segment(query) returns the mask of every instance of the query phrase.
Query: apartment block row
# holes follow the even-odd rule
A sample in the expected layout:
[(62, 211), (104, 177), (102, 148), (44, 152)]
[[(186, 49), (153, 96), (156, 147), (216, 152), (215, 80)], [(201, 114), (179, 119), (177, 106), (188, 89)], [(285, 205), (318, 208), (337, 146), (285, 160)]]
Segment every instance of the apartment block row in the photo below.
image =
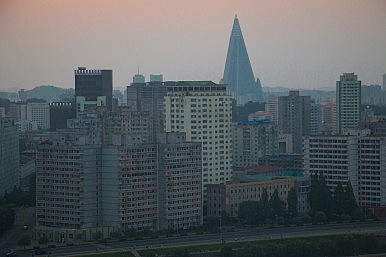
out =
[(312, 175), (324, 176), (329, 187), (333, 192), (339, 181), (345, 187), (349, 182), (352, 185), (357, 202), (361, 206), (367, 207), (386, 208), (386, 137), (372, 136), (369, 130), (362, 131), (351, 131), (344, 135), (330, 136), (313, 136), (304, 138), (304, 169), (307, 174)]
[[(201, 143), (186, 142), (183, 133), (170, 133), (160, 134), (155, 143), (125, 145), (123, 141), (108, 145), (90, 143), (88, 139), (88, 133), (77, 130), (69, 130), (58, 133), (50, 133), (49, 138), (40, 143), (37, 150), (37, 183), (36, 187), (37, 197), (36, 215), (37, 221), (37, 230), (45, 232), (54, 230), (48, 228), (59, 228), (74, 231), (81, 229), (90, 229), (98, 227), (109, 227), (122, 232), (131, 229), (150, 229), (155, 231), (168, 229), (187, 228), (202, 224), (202, 188)], [(70, 233), (63, 233), (69, 237), (63, 240), (71, 240), (74, 235)]]

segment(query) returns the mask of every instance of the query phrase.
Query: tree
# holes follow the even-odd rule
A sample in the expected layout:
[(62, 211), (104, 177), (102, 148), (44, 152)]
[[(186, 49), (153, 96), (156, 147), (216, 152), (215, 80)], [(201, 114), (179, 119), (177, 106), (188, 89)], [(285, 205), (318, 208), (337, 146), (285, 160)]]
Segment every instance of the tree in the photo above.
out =
[(102, 231), (98, 231), (100, 230), (96, 231), (97, 232), (93, 233), (93, 238), (94, 240), (98, 240), (102, 239), (103, 235)]
[(12, 227), (14, 223), (15, 217), (15, 213), (13, 209), (8, 205), (1, 205), (0, 208), (0, 236), (6, 231)]
[(39, 239), (38, 243), (40, 244), (44, 244), (43, 245), (48, 243), (49, 239), (48, 241), (48, 238), (46, 234), (43, 234)]
[(279, 194), (277, 189), (275, 189), (273, 194), (269, 202), (272, 214), (272, 218), (279, 217), (277, 216), (281, 216), (283, 217), (285, 213), (285, 203), (280, 199)]
[(259, 218), (260, 216), (261, 221), (264, 221), (272, 216), (271, 215), (269, 200), (268, 193), (266, 189), (264, 187), (261, 199), (259, 202)]
[(327, 218), (326, 214), (322, 211), (317, 211), (314, 216), (314, 221), (317, 223), (325, 223), (327, 222)]
[(353, 190), (350, 180), (347, 184), (346, 189), (344, 193), (343, 199), (343, 203), (344, 209), (346, 214), (351, 215), (353, 215), (354, 214), (356, 209), (357, 209), (357, 204)]
[(288, 206), (287, 211), (288, 209), (288, 215), (290, 219), (298, 216), (298, 197), (297, 192), (295, 188), (291, 188), (289, 192), (288, 191), (287, 202)]
[(31, 244), (31, 239), (30, 235), (26, 234), (25, 234), (19, 239), (18, 244), (19, 246), (23, 246), (25, 249), (25, 246), (27, 246)]
[(238, 216), (241, 222), (245, 224), (252, 225), (257, 225), (259, 221), (259, 215), (258, 217), (259, 207), (259, 203), (256, 201), (245, 201), (247, 202), (243, 202), (239, 205)]
[(337, 186), (336, 186), (334, 198), (336, 213), (337, 211), (337, 215), (342, 216), (345, 212), (344, 203), (345, 205), (345, 193), (342, 185), (341, 182), (338, 182)]
[(311, 181), (311, 208), (314, 213), (319, 211), (323, 211), (326, 215), (331, 215), (333, 198), (332, 200), (332, 198), (331, 193), (325, 182), (324, 176), (320, 175), (322, 176), (313, 176), (312, 180)]
[(217, 232), (219, 225), (219, 219), (216, 217), (210, 216), (206, 218), (204, 222), (204, 226), (207, 227), (205, 228), (211, 232)]

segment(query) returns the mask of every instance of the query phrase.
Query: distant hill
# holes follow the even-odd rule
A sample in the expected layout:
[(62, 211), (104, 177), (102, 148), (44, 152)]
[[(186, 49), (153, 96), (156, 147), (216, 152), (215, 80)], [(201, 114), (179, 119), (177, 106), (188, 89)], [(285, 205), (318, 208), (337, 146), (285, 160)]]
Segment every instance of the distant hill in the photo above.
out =
[(27, 99), (34, 98), (39, 99), (43, 99), (49, 102), (62, 100), (65, 95), (66, 97), (64, 98), (67, 98), (73, 95), (74, 95), (74, 89), (70, 88), (70, 89), (61, 88), (49, 85), (43, 85), (34, 88), (31, 90), (27, 90), (25, 91), (26, 97)]

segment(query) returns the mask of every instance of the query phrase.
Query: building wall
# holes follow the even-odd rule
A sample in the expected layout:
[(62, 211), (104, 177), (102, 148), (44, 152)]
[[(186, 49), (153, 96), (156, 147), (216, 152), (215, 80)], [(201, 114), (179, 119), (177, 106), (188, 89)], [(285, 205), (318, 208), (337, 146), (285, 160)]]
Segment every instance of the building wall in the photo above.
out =
[(38, 149), (37, 153), (36, 170), (36, 213), (37, 225), (42, 226), (46, 226), (77, 229), (81, 228), (94, 227), (97, 225), (97, 218), (95, 214), (97, 196), (96, 165), (95, 149), (89, 149), (84, 146), (78, 145), (63, 144), (60, 146), (49, 144), (41, 144)]
[(282, 154), (280, 155), (276, 155), (266, 156), (259, 159), (258, 165), (265, 166), (283, 167), (283, 168), (291, 170), (303, 170), (303, 154)]
[(279, 196), (282, 201), (287, 202), (288, 192), (293, 188), (295, 188), (295, 180), (290, 178), (285, 178), (281, 179), (276, 179), (267, 181), (245, 182), (244, 183), (236, 182), (218, 185), (208, 185), (208, 216), (220, 216), (224, 210), (229, 217), (237, 217), (240, 204), (246, 201), (259, 201), (261, 198), (264, 190), (266, 190), (270, 199), (276, 189), (278, 190)]
[(379, 137), (369, 136), (365, 134), (355, 135), (309, 137), (305, 138), (305, 145), (304, 168), (306, 172), (312, 175), (323, 175), (331, 191), (334, 191), (339, 181), (344, 186), (351, 182), (356, 200), (360, 206), (370, 206), (379, 207), (386, 206), (385, 184), (386, 178), (386, 157), (385, 152), (386, 142), (384, 137)]
[(170, 229), (175, 230), (188, 228), (202, 225), (202, 167), (201, 144), (197, 143), (180, 143), (178, 144), (161, 144), (158, 146), (159, 160), (158, 184), (159, 198), (159, 229), (162, 230)]
[(321, 133), (322, 129), (322, 112), (321, 105), (317, 103), (311, 103), (311, 117), (310, 122), (311, 120), (310, 129), (310, 135), (317, 135)]
[(302, 153), (302, 136), (309, 135), (311, 131), (310, 129), (311, 121), (311, 100), (309, 96), (299, 96), (299, 91), (290, 91), (289, 96), (283, 96), (279, 97), (278, 117), (279, 131), (283, 134), (291, 134), (293, 147), (293, 152), (298, 153)]
[(89, 102), (96, 101), (99, 96), (104, 96), (106, 100), (106, 105), (109, 110), (113, 109), (112, 108), (112, 97), (113, 79), (112, 70), (88, 70), (85, 68), (81, 67), (74, 71), (75, 77), (75, 94), (76, 98), (80, 96), (85, 97), (85, 101)]
[(29, 121), (36, 122), (38, 129), (43, 129), (41, 130), (49, 129), (50, 127), (50, 118), (49, 107), (48, 103), (44, 102), (45, 103), (39, 103), (29, 102), (31, 103), (27, 103), (27, 120)]
[(54, 131), (58, 129), (63, 129), (67, 127), (67, 119), (71, 119), (75, 118), (76, 109), (73, 102), (53, 102), (49, 104), (50, 114), (50, 131)]
[(271, 114), (273, 123), (277, 125), (278, 123), (278, 99), (273, 99), (268, 101), (265, 106), (265, 111)]
[(232, 124), (232, 136), (233, 166), (239, 167), (256, 165), (261, 157), (268, 155), (276, 155), (278, 152), (278, 133), (277, 126), (271, 123), (263, 122), (250, 122), (246, 123)]
[(322, 131), (327, 133), (336, 132), (336, 104), (333, 102), (327, 102), (321, 104), (322, 108)]
[(112, 144), (94, 143), (88, 139), (90, 133), (79, 128), (89, 123), (84, 122), (75, 124), (76, 129), (48, 133), (47, 140), (43, 140), (38, 147), (37, 158), (37, 205), (36, 209), (37, 217), (37, 225), (41, 227), (56, 227), (60, 229), (90, 229), (98, 227), (118, 228), (120, 232), (130, 229), (151, 229), (151, 230), (187, 228), (202, 225), (202, 166), (201, 143), (185, 142), (185, 136), (181, 133), (167, 133), (157, 137), (157, 141), (138, 144), (127, 143), (122, 136)]
[(0, 107), (0, 119), (3, 118), (7, 117), (6, 116), (5, 108), (4, 107)]
[(183, 82), (172, 82), (166, 84), (167, 90), (167, 94), (165, 97), (165, 105), (164, 109), (165, 119), (165, 132), (185, 132), (187, 141), (198, 142), (202, 143), (202, 154), (203, 176), (204, 193), (207, 184), (220, 183), (224, 183), (230, 180), (231, 176), (232, 153), (231, 124), (231, 97), (227, 94), (225, 85), (218, 85), (212, 82), (188, 81)]
[(0, 200), (6, 192), (11, 192), (15, 186), (19, 185), (20, 174), (19, 165), (19, 134), (17, 130), (15, 125), (8, 119), (0, 118)]
[(360, 118), (361, 91), (361, 81), (358, 81), (357, 76), (353, 73), (345, 73), (340, 76), (340, 80), (336, 82), (336, 100), (337, 122), (336, 120), (337, 128), (337, 133), (341, 133), (343, 130), (355, 128), (359, 126)]

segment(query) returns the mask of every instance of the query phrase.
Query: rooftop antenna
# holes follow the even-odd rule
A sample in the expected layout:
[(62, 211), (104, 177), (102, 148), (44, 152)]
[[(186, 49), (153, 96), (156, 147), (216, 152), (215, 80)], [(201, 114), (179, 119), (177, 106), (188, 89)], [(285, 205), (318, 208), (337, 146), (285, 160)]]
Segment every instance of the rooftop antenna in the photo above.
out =
[(140, 74), (139, 71), (139, 65), (137, 65), (137, 69), (138, 73), (137, 72), (138, 76)]

